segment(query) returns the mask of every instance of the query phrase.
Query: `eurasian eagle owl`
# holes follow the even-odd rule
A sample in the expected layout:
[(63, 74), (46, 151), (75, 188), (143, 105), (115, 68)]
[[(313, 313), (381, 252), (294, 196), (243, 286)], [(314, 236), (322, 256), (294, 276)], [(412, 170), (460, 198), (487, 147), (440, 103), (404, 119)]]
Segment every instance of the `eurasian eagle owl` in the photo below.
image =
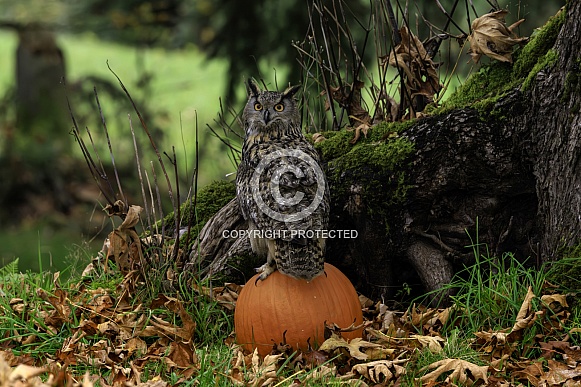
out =
[(324, 256), (329, 213), (329, 193), (326, 179), (320, 164), (319, 155), (313, 146), (303, 135), (300, 123), (300, 114), (294, 96), (300, 86), (289, 87), (283, 92), (261, 90), (255, 80), (251, 79), (247, 82), (248, 100), (242, 116), (245, 133), (242, 156), (237, 173), (237, 199), (243, 215), (247, 222), (252, 249), (258, 256), (268, 260), (257, 271), (261, 272), (260, 279), (264, 280), (276, 269), (288, 276), (309, 281), (324, 272)]

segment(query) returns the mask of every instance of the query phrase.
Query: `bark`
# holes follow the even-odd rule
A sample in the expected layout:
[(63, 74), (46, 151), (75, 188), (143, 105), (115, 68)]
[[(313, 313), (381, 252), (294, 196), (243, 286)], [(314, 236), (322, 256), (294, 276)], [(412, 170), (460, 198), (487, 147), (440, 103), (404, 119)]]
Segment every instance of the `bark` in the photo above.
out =
[[(510, 252), (518, 259), (537, 265), (543, 261), (558, 258), (560, 249), (578, 244), (581, 234), (581, 175), (578, 170), (581, 159), (581, 126), (579, 108), (581, 104), (581, 69), (581, 2), (569, 2), (566, 18), (553, 48), (557, 53), (557, 62), (538, 72), (529, 88), (516, 88), (498, 100), (490, 113), (471, 108), (457, 109), (444, 114), (420, 119), (403, 133), (415, 145), (414, 152), (398, 168), (404, 169), (408, 188), (405, 201), (382, 205), (381, 216), (368, 208), (373, 204), (365, 201), (365, 190), (370, 190), (370, 176), (378, 182), (380, 191), (393, 190), (394, 172), (370, 169), (364, 173), (346, 169), (338, 180), (329, 179), (331, 192), (341, 192), (333, 197), (330, 229), (356, 229), (360, 236), (355, 239), (333, 239), (328, 241), (327, 260), (345, 271), (359, 291), (371, 297), (392, 297), (397, 286), (405, 282), (413, 286), (420, 280), (424, 290), (435, 290), (448, 281), (457, 269), (473, 261), (475, 251), (485, 251), (492, 256)], [(199, 255), (195, 250), (189, 263), (211, 268), (206, 275), (227, 270), (228, 258), (243, 252), (250, 254), (248, 244), (218, 241), (218, 231), (235, 223), (237, 227), (244, 227), (239, 215), (234, 214), (231, 201), (228, 211), (221, 211), (205, 227)]]

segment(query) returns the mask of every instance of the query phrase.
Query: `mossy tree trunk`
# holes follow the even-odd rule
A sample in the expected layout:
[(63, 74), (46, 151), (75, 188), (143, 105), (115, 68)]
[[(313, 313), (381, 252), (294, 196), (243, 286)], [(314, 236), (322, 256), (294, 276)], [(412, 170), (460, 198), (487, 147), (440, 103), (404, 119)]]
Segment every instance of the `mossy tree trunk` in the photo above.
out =
[[(342, 269), (350, 278), (359, 291), (371, 297), (392, 297), (398, 286), (405, 282), (414, 287), (419, 279), (424, 290), (433, 290), (448, 282), (455, 271), (474, 260), (474, 249), (492, 256), (508, 252), (535, 265), (559, 257), (561, 249), (579, 243), (581, 236), (581, 77), (581, 2), (569, 2), (566, 12), (541, 51), (530, 45), (527, 52), (535, 59), (522, 59), (519, 63), (494, 65), (502, 73), (518, 75), (519, 81), (494, 97), (418, 120), (402, 129), (389, 125), (375, 127), (367, 140), (361, 140), (355, 145), (348, 144), (353, 133), (337, 132), (318, 145), (324, 158), (332, 195), (331, 229), (356, 229), (360, 235), (355, 239), (333, 239), (328, 242), (327, 260)], [(216, 231), (200, 246), (203, 254), (192, 253), (189, 267), (212, 267), (211, 273), (223, 272), (228, 280), (241, 281), (234, 273), (251, 274), (251, 269), (238, 267), (233, 270), (223, 251), (235, 251), (238, 256), (249, 245), (231, 242), (232, 250), (219, 243), (220, 254), (206, 241), (222, 237), (221, 230), (234, 222), (224, 216), (239, 216), (232, 202), (207, 223)], [(386, 162), (379, 150), (388, 158), (398, 154), (392, 161)], [(407, 151), (396, 153), (408, 144)], [(503, 79), (507, 84), (515, 79)]]

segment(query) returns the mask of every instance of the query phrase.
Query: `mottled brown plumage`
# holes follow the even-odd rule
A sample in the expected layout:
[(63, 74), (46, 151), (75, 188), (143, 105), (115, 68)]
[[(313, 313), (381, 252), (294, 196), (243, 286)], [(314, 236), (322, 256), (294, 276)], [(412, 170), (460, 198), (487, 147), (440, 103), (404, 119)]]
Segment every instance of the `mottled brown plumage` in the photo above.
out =
[(329, 209), (329, 195), (327, 183), (320, 165), (319, 155), (311, 143), (306, 140), (300, 126), (300, 115), (293, 97), (299, 86), (290, 87), (283, 92), (261, 90), (253, 79), (247, 82), (248, 90), (248, 100), (242, 116), (245, 132), (242, 157), (237, 174), (237, 198), (243, 215), (249, 226), (252, 249), (258, 256), (267, 258), (267, 263), (257, 269), (262, 273), (260, 277), (263, 281), (275, 270), (295, 278), (310, 280), (323, 273), (324, 265), (325, 240), (319, 232), (327, 229)]

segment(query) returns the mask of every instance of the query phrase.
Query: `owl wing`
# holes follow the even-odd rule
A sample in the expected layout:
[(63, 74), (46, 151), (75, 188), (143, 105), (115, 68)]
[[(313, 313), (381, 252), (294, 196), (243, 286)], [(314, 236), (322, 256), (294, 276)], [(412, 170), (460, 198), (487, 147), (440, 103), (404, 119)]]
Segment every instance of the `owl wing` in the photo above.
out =
[[(329, 202), (329, 194), (328, 185), (320, 163), (318, 154), (311, 144), (306, 142), (299, 147), (303, 153), (310, 156), (304, 159), (284, 156), (272, 159), (253, 170), (260, 175), (252, 181), (257, 184), (254, 193), (244, 199), (246, 203), (245, 208), (254, 210), (246, 211), (246, 216), (252, 220), (258, 229), (279, 232), (283, 239), (288, 240), (294, 239), (291, 235), (297, 236), (299, 232), (309, 230), (325, 230), (328, 224)], [(268, 148), (269, 154), (275, 151), (272, 146)]]

